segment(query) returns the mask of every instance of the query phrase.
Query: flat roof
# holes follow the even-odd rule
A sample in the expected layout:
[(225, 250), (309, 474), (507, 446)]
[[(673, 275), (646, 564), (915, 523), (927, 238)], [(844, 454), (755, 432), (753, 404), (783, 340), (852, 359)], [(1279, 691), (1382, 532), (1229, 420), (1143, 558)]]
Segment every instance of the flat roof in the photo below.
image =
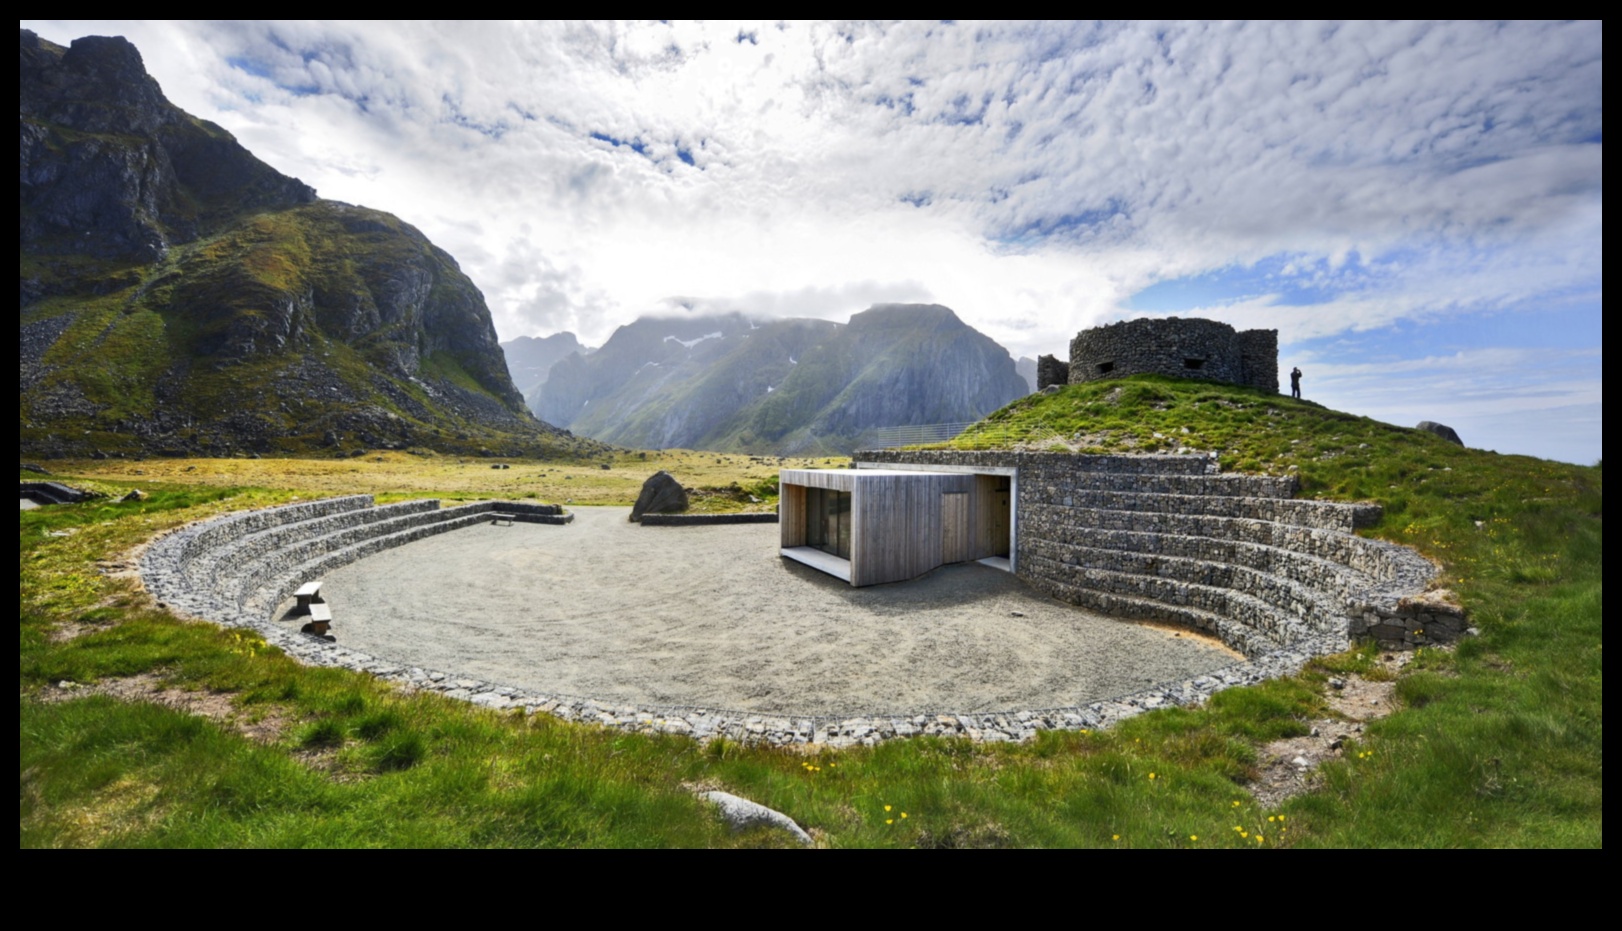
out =
[(942, 473), (937, 470), (912, 470), (869, 468), (859, 469), (784, 469), (780, 471), (780, 480), (789, 481), (793, 475), (847, 475), (855, 478), (913, 476), (938, 478)]

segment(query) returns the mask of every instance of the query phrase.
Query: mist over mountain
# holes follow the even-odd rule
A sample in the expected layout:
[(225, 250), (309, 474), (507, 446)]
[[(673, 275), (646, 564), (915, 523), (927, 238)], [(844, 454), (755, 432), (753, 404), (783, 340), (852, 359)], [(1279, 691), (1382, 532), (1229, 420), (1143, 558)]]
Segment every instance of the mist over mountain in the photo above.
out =
[(526, 399), (531, 399), (545, 383), (552, 366), (571, 353), (578, 352), (585, 355), (595, 351), (596, 347), (582, 346), (574, 333), (566, 331), (546, 337), (522, 336), (500, 344), (512, 379)]
[(800, 318), (752, 320), (740, 313), (674, 318), (645, 317), (620, 328), (593, 355), (570, 354), (554, 365), (543, 388), (529, 399), (537, 416), (582, 435), (621, 445), (656, 448), (676, 447), (786, 454), (847, 454), (874, 428), (974, 420), (1029, 392), (1007, 351), (939, 305), (882, 304), (853, 316), (848, 324)]
[(510, 376), (482, 296), (453, 259), (411, 226), (386, 213), (318, 198), (311, 188), (259, 161), (222, 128), (184, 113), (166, 99), (133, 45), (118, 37), (84, 37), (64, 48), (21, 29), (19, 127), (20, 449), (44, 455), (293, 452), (316, 448), (424, 445), (540, 454), (580, 444), (530, 416)]

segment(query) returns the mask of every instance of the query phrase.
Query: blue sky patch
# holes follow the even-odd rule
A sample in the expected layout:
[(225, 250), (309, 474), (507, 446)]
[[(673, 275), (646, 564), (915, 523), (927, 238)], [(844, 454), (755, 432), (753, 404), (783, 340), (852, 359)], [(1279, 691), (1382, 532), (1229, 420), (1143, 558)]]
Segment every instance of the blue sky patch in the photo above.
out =
[(1273, 304), (1284, 306), (1308, 306), (1327, 303), (1344, 294), (1369, 288), (1381, 276), (1360, 262), (1358, 254), (1353, 253), (1339, 269), (1332, 269), (1325, 258), (1314, 259), (1298, 254), (1276, 254), (1249, 266), (1232, 265), (1201, 274), (1157, 282), (1131, 296), (1124, 304), (1127, 309), (1142, 312), (1168, 313), (1233, 304), (1271, 294), (1277, 296)]

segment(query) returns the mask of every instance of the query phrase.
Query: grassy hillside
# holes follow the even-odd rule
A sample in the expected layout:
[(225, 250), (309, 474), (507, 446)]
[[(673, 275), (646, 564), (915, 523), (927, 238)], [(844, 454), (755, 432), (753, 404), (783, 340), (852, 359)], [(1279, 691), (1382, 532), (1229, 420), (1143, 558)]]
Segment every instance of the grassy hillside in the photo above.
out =
[[(179, 620), (144, 600), (127, 574), (128, 549), (163, 528), (229, 510), (339, 489), (291, 464), (233, 487), (229, 470), (256, 463), (223, 459), (161, 476), (101, 473), (100, 488), (121, 492), (136, 477), (153, 496), (139, 503), (94, 502), (25, 512), (20, 519), (20, 843), (25, 846), (144, 845), (391, 845), (546, 846), (782, 844), (773, 834), (728, 835), (686, 787), (720, 786), (790, 814), (828, 846), (1312, 847), (1316, 846), (1601, 846), (1603, 842), (1602, 470), (1458, 448), (1418, 433), (1276, 397), (1194, 383), (1135, 379), (1026, 399), (997, 416), (1104, 449), (1174, 441), (1219, 450), (1225, 464), (1298, 470), (1310, 496), (1380, 499), (1388, 514), (1373, 534), (1413, 544), (1439, 561), (1482, 634), (1449, 651), (1424, 650), (1397, 675), (1394, 713), (1371, 723), (1323, 772), (1320, 788), (1277, 805), (1259, 796), (1267, 742), (1302, 734), (1328, 711), (1328, 676), (1390, 677), (1372, 649), (1326, 658), (1298, 676), (1221, 693), (1205, 707), (1147, 713), (1104, 733), (1053, 733), (1021, 746), (913, 739), (860, 750), (803, 754), (606, 731), (545, 718), (488, 712), (436, 696), (404, 693), (358, 674), (300, 667), (246, 635)], [(345, 476), (342, 488), (385, 492), (433, 486), (452, 494), (481, 492), (509, 473), (405, 457)], [(766, 464), (714, 456), (710, 464), (748, 482)]]

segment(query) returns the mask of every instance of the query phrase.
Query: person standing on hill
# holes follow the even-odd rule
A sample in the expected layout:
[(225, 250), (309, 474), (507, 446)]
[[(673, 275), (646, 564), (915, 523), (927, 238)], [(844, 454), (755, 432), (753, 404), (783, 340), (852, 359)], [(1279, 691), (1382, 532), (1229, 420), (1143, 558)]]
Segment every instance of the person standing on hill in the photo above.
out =
[(1290, 376), (1291, 390), (1292, 398), (1301, 399), (1301, 390), (1300, 386), (1302, 375), (1301, 370), (1297, 367), (1293, 367)]

